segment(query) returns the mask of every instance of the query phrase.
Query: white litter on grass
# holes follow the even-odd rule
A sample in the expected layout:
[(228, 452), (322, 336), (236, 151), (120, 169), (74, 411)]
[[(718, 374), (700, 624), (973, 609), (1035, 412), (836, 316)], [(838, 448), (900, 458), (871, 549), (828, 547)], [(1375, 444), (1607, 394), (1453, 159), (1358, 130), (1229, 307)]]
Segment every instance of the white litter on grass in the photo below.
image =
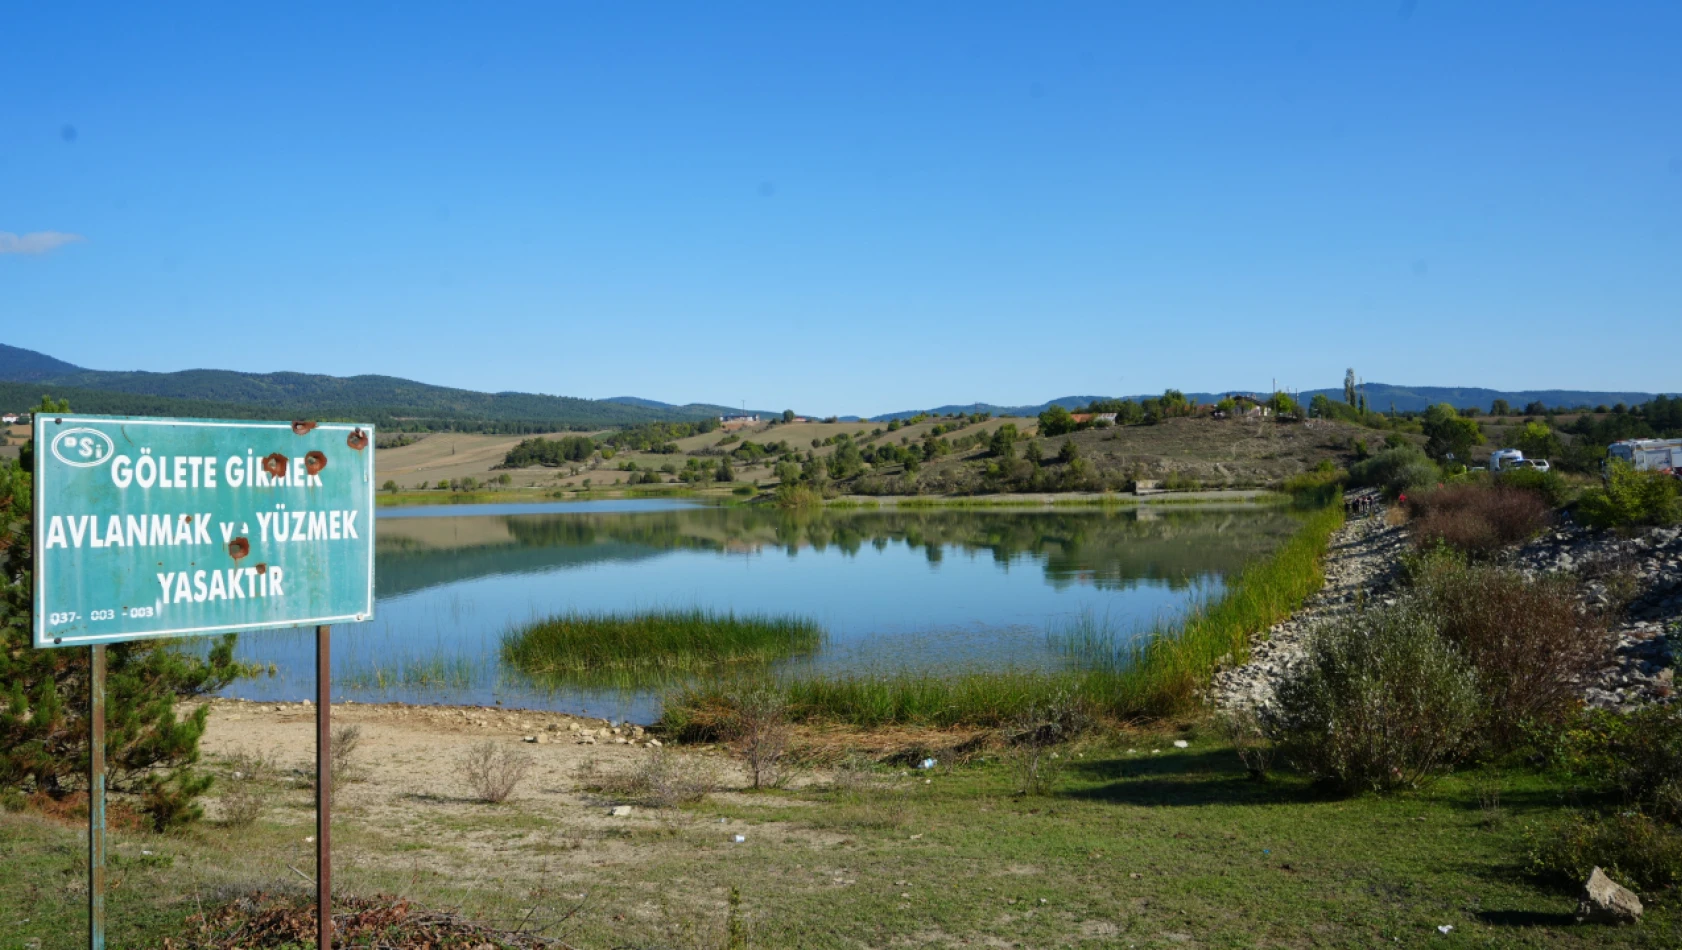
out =
[(926, 758), (919, 763), (919, 768), (924, 770), (933, 769), (937, 764), (937, 760), (930, 758)]
[(1453, 925), (1440, 925), (1436, 928), (1441, 934), (1446, 935), (1450, 934), (1454, 929)]
[(733, 843), (745, 843), (746, 839), (743, 835), (738, 834), (733, 836)]
[(1189, 742), (1185, 740), (1175, 740), (1173, 744), (1177, 749), (1185, 749), (1189, 747)]

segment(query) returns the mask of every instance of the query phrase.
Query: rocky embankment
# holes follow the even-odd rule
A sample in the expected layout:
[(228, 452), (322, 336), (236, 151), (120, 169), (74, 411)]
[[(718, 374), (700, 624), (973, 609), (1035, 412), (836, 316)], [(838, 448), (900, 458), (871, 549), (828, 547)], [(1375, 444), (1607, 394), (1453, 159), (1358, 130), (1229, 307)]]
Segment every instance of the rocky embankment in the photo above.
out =
[(1302, 655), (1311, 632), (1318, 625), (1358, 609), (1376, 599), (1381, 602), (1393, 601), (1399, 556), (1405, 548), (1406, 530), (1385, 523), (1385, 509), (1377, 508), (1365, 516), (1348, 520), (1332, 537), (1325, 562), (1325, 584), (1293, 616), (1271, 627), (1265, 639), (1253, 644), (1248, 664), (1218, 671), (1212, 681), (1212, 697), (1217, 708), (1260, 707), (1271, 703), (1275, 684)]
[(1577, 578), (1584, 605), (1595, 610), (1609, 610), (1614, 618), (1611, 627), (1616, 643), (1611, 661), (1585, 687), (1584, 698), (1591, 706), (1629, 711), (1648, 702), (1669, 702), (1673, 697), (1673, 647), (1682, 637), (1682, 527), (1650, 529), (1628, 535), (1567, 527), (1549, 533), (1519, 549), (1508, 563), (1530, 576), (1567, 573)]
[[(1674, 645), (1682, 640), (1682, 527), (1658, 528), (1624, 534), (1566, 526), (1549, 532), (1508, 555), (1505, 564), (1532, 577), (1565, 573), (1575, 578), (1585, 608), (1611, 613), (1616, 644), (1609, 661), (1584, 687), (1584, 700), (1591, 706), (1629, 711), (1648, 702), (1670, 702), (1676, 694), (1673, 681)], [(1369, 603), (1393, 601), (1400, 555), (1406, 548), (1406, 528), (1387, 525), (1382, 511), (1349, 522), (1334, 536), (1327, 557), (1325, 586), (1293, 616), (1270, 629), (1267, 639), (1254, 645), (1249, 663), (1216, 673), (1211, 696), (1217, 708), (1262, 707), (1271, 702), (1275, 685), (1302, 654), (1313, 628)]]

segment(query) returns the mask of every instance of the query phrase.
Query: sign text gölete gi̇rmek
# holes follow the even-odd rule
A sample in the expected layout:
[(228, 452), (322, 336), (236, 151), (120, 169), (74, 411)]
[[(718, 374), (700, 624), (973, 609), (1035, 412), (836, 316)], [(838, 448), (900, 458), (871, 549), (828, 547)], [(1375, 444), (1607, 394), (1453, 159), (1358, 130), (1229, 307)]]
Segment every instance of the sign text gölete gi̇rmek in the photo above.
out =
[(131, 418), (40, 414), (35, 415), (35, 644), (41, 647), (85, 645), (153, 637), (185, 637), (262, 628), (366, 621), (373, 615), (374, 452), (372, 426), (334, 424)]

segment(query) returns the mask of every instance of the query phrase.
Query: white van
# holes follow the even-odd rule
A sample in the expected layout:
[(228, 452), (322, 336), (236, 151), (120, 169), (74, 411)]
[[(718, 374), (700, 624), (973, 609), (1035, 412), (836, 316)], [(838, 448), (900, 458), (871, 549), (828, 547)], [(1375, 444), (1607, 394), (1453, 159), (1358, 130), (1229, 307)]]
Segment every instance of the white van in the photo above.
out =
[(1525, 460), (1522, 452), (1517, 449), (1500, 449), (1491, 453), (1489, 463), (1489, 470), (1495, 472), (1524, 466)]

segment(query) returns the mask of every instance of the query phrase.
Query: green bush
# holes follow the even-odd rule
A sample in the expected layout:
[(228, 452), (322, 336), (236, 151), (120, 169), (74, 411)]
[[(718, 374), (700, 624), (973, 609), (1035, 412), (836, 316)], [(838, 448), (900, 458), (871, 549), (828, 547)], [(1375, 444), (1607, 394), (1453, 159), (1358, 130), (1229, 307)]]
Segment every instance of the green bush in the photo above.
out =
[(1668, 706), (1647, 706), (1628, 716), (1601, 712), (1585, 717), (1564, 736), (1562, 762), (1583, 783), (1614, 796), (1624, 804), (1641, 808), (1646, 813), (1675, 824), (1682, 824), (1682, 710)]
[(1476, 674), (1462, 655), (1437, 633), (1431, 615), (1409, 603), (1366, 611), (1319, 630), (1312, 638), (1304, 661), (1288, 673), (1277, 689), (1277, 705), (1267, 711), (1265, 729), (1297, 769), (1349, 792), (1417, 786), (1448, 768), (1466, 751), (1481, 714)]
[(1053, 437), (1075, 431), (1075, 423), (1071, 413), (1065, 408), (1059, 405), (1054, 405), (1039, 414), (1039, 434), (1043, 437)]
[(1682, 480), (1662, 472), (1638, 471), (1622, 461), (1615, 461), (1609, 464), (1604, 485), (1584, 492), (1576, 510), (1585, 523), (1598, 528), (1672, 524), (1682, 519)]
[(1355, 487), (1379, 487), (1393, 497), (1435, 484), (1441, 477), (1437, 466), (1416, 446), (1407, 444), (1386, 449), (1350, 467), (1350, 482)]
[(1495, 484), (1510, 488), (1530, 491), (1543, 498), (1550, 507), (1557, 508), (1563, 505), (1568, 498), (1570, 489), (1564, 477), (1557, 472), (1551, 470), (1546, 472), (1529, 468), (1519, 468), (1502, 471), (1495, 476)]
[(1305, 502), (1328, 504), (1336, 500), (1349, 474), (1333, 467), (1329, 460), (1313, 470), (1288, 477), (1280, 484), (1281, 490)]
[(1682, 884), (1682, 729), (1682, 710), (1666, 706), (1649, 706), (1628, 715), (1605, 711), (1590, 712), (1559, 728), (1537, 730), (1537, 746), (1554, 768), (1578, 782), (1590, 793), (1608, 803), (1603, 812), (1582, 812), (1560, 829), (1531, 832), (1531, 870), (1577, 883), (1597, 865), (1622, 881), (1642, 888), (1669, 888)]
[(1568, 886), (1581, 884), (1597, 866), (1624, 884), (1643, 890), (1671, 889), (1682, 883), (1682, 830), (1635, 810), (1607, 815), (1591, 813), (1573, 815), (1562, 828), (1545, 831), (1530, 830), (1530, 863), (1532, 872)]

